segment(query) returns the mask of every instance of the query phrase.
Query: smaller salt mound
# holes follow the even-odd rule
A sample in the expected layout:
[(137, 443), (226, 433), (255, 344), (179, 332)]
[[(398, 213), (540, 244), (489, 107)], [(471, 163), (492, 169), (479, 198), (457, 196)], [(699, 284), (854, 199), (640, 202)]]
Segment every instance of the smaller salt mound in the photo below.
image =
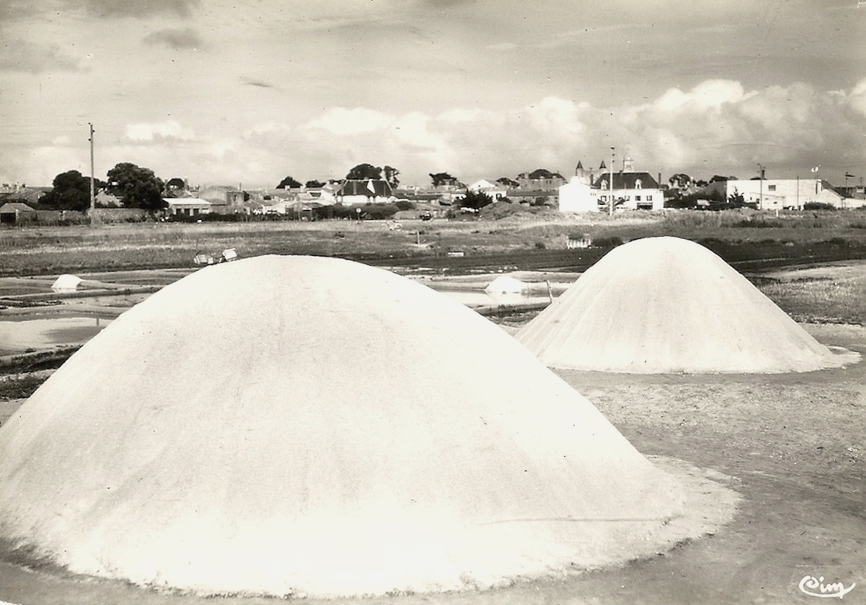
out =
[(720, 257), (699, 244), (673, 237), (656, 237), (637, 240), (616, 248), (585, 272), (566, 292), (516, 334), (516, 338), (548, 366), (565, 369), (635, 373), (775, 373), (812, 371), (851, 362), (851, 356), (837, 355), (816, 340)]
[(528, 284), (525, 283), (510, 276), (502, 275), (493, 280), (485, 289), (485, 292), (497, 294), (509, 294), (520, 293), (528, 288)]
[(76, 291), (78, 287), (82, 282), (82, 279), (74, 275), (69, 274), (65, 274), (59, 276), (52, 285), (51, 289), (56, 292), (63, 292)]

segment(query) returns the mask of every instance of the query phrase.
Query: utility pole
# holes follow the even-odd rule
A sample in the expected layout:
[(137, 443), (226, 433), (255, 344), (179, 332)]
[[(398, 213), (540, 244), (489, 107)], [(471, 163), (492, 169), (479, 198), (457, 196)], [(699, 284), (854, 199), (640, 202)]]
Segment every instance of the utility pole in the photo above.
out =
[(848, 179), (852, 178), (856, 178), (856, 176), (849, 173), (846, 169), (845, 176), (845, 194), (843, 198), (843, 209), (845, 206), (845, 198), (849, 197), (853, 197), (850, 192), (848, 188)]
[(95, 186), (94, 175), (95, 171), (94, 166), (94, 131), (92, 123), (88, 123), (90, 136), (89, 138), (90, 146), (90, 219), (91, 227), (94, 223), (95, 205)]
[(759, 189), (759, 205), (758, 210), (764, 210), (763, 201), (763, 188), (764, 170), (765, 170), (764, 166), (759, 163), (758, 165), (759, 169), (759, 182), (760, 180)]
[(614, 162), (615, 154), (614, 156), (615, 147), (611, 146), (611, 151), (610, 175), (609, 190), (609, 194), (610, 198), (609, 203), (609, 215), (612, 216), (614, 211), (614, 207), (613, 182), (613, 174)]
[(799, 174), (797, 174), (796, 179), (796, 206), (797, 210), (803, 210), (800, 206), (800, 185)]

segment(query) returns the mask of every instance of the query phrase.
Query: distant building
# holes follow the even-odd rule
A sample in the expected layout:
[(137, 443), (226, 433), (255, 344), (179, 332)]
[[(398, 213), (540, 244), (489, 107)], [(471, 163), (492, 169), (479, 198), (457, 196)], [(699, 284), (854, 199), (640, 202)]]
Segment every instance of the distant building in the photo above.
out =
[(613, 181), (611, 187), (611, 172), (600, 172), (593, 186), (599, 190), (599, 203), (606, 207), (610, 202), (612, 195), (615, 208), (635, 210), (641, 209), (654, 210), (660, 210), (664, 208), (664, 192), (654, 177), (647, 172), (635, 171), (633, 161), (627, 154), (623, 160), (623, 167), (621, 171), (613, 173)]
[(197, 198), (210, 202), (211, 206), (211, 212), (223, 214), (248, 213), (250, 210), (244, 205), (248, 195), (241, 189), (227, 186), (211, 186), (204, 188), (199, 194)]
[(22, 184), (3, 185), (0, 189), (0, 205), (7, 202), (14, 202), (26, 204), (30, 206), (37, 205), (42, 197), (52, 190), (52, 187), (28, 187)]
[(8, 202), (0, 206), (0, 223), (10, 225), (14, 225), (35, 222), (37, 215), (35, 209), (21, 202)]
[(525, 191), (556, 191), (558, 188), (566, 183), (566, 179), (559, 173), (551, 172), (545, 169), (537, 169), (529, 173), (521, 173), (516, 179), (519, 185), (518, 189)]
[(482, 179), (468, 186), (468, 190), (478, 193), (484, 193), (494, 200), (502, 199), (508, 196), (508, 188), (501, 184)]
[(558, 205), (560, 212), (573, 212), (577, 213), (594, 212), (599, 212), (598, 191), (580, 177), (575, 176), (567, 183), (559, 187)]
[(846, 197), (835, 190), (829, 182), (819, 179), (757, 179), (753, 180), (727, 180), (726, 185), (726, 196), (729, 200), (734, 195), (742, 195), (746, 203), (753, 204), (760, 209), (781, 209), (785, 208), (800, 209), (807, 203), (816, 203), (829, 204), (836, 208), (856, 208), (866, 206), (866, 200)]
[(386, 180), (380, 179), (346, 179), (336, 193), (336, 201), (344, 205), (362, 204), (371, 203), (386, 203), (392, 200), (393, 194), (392, 188)]
[(103, 189), (101, 189), (94, 195), (94, 202), (97, 207), (109, 208), (120, 207), (122, 206), (122, 201), (116, 196), (107, 192)]
[(210, 202), (197, 198), (184, 197), (180, 198), (163, 198), (167, 205), (167, 211), (170, 216), (180, 216), (193, 217), (205, 214), (209, 214), (212, 206)]
[(575, 171), (575, 175), (568, 184), (559, 187), (559, 209), (565, 212), (589, 212), (608, 209), (612, 197), (615, 209), (636, 209), (659, 210), (664, 208), (664, 193), (655, 178), (647, 172), (635, 171), (633, 160), (627, 155), (623, 161), (623, 168), (618, 172), (614, 172), (611, 186), (611, 175), (603, 161), (597, 172), (585, 170), (579, 161)]

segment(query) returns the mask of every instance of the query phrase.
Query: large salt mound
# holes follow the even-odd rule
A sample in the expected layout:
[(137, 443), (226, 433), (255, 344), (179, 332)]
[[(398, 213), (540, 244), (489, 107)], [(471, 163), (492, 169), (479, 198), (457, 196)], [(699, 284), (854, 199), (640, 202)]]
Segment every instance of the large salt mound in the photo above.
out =
[(822, 345), (720, 257), (699, 244), (673, 237), (655, 237), (632, 241), (611, 251), (585, 273), (561, 296), (516, 334), (516, 338), (548, 366), (556, 368), (634, 373), (775, 373), (811, 371), (852, 361), (852, 355), (837, 355)]
[(651, 464), (591, 405), (502, 330), (461, 305), (403, 277), (348, 261), (305, 257), (260, 257), (203, 269), (158, 292), (117, 319), (62, 366), (0, 431), (0, 537), (75, 572), (206, 593), (330, 596), (480, 588), (622, 560), (649, 548), (665, 521), (681, 511), (680, 484)]

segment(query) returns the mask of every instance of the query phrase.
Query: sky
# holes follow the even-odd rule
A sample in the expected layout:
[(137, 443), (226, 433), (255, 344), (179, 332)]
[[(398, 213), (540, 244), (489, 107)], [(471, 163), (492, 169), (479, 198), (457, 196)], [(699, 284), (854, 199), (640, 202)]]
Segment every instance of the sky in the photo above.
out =
[(49, 186), (56, 175), (73, 169), (90, 176), (89, 124), (94, 125), (94, 175), (103, 179), (115, 164), (127, 161), (152, 170), (162, 179), (184, 178), (192, 185), (241, 185), (245, 188), (274, 187), (289, 174), (301, 182), (343, 177), (357, 163), (397, 167), (402, 185), (427, 185), (430, 173), (447, 172), (467, 183), (545, 168), (571, 177), (579, 160), (587, 170), (631, 156), (636, 168), (667, 179), (676, 172), (707, 180), (715, 174), (752, 179), (764, 165), (766, 178), (825, 178), (835, 185), (854, 184), (866, 174), (866, 0), (803, 0), (202, 0), (0, 0), (0, 182)]

